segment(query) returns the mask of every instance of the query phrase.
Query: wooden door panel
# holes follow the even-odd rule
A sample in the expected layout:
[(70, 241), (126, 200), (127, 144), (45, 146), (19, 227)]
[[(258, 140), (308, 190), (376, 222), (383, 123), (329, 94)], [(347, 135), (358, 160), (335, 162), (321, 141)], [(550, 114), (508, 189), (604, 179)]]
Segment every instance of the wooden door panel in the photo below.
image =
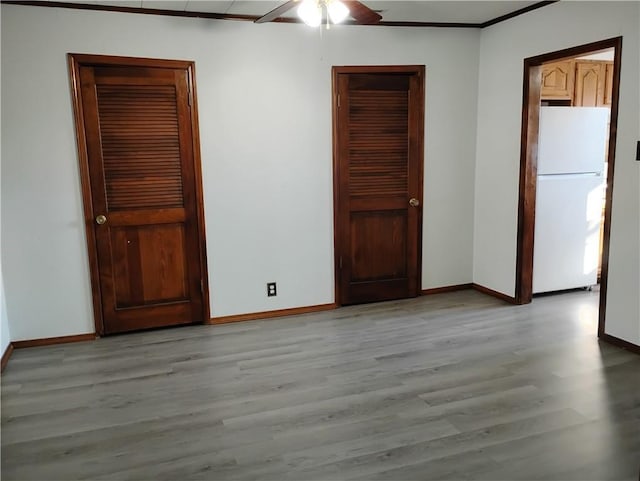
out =
[(391, 195), (406, 195), (408, 187), (408, 166), (407, 162), (408, 146), (408, 91), (392, 91), (352, 90), (349, 95), (349, 197), (361, 197), (370, 196), (376, 198)]
[(153, 328), (189, 324), (193, 322), (189, 320), (193, 310), (191, 304), (187, 301), (180, 301), (173, 303), (159, 306), (155, 305), (146, 306), (144, 309), (144, 316), (140, 316), (139, 309), (123, 309), (116, 318), (110, 320), (108, 333), (116, 333)]
[(350, 256), (352, 268), (351, 281), (355, 283), (359, 282), (395, 279), (403, 279), (407, 277), (407, 220), (406, 209), (399, 211), (385, 211), (353, 212), (351, 220), (351, 252)]
[(344, 304), (356, 304), (381, 301), (403, 299), (409, 297), (416, 297), (413, 293), (408, 294), (407, 279), (386, 279), (384, 280), (365, 282), (354, 282), (349, 285), (348, 295), (345, 299)]
[(572, 59), (571, 61), (556, 62), (551, 64), (542, 65), (541, 82), (541, 99), (556, 99), (573, 100), (575, 73), (575, 63)]
[(187, 261), (185, 254), (185, 236), (184, 227), (180, 224), (165, 224), (158, 226), (150, 225), (139, 227), (125, 227), (111, 228), (112, 261), (114, 266), (115, 302), (117, 309), (121, 309), (146, 305), (188, 300), (189, 289), (186, 281)]
[(189, 292), (187, 280), (187, 252), (185, 238), (185, 227), (181, 224), (165, 224), (160, 226), (146, 226), (138, 228), (137, 236), (139, 245), (141, 270), (143, 277), (143, 290), (145, 303), (158, 303), (186, 299)]
[(100, 224), (90, 221), (95, 242), (104, 333), (202, 321), (206, 310), (203, 304), (204, 280), (202, 229), (199, 216), (199, 180), (196, 171), (189, 85), (190, 77), (185, 67), (145, 67), (93, 64), (78, 67), (82, 96), (83, 125), (86, 138), (88, 173), (90, 185), (91, 217), (104, 216), (107, 220)]
[(354, 91), (363, 90), (376, 90), (382, 92), (390, 92), (395, 91), (406, 92), (409, 88), (411, 74), (400, 72), (389, 73), (377, 72), (369, 73), (353, 73), (349, 74), (349, 79), (350, 89)]
[(583, 71), (579, 70), (578, 85), (579, 85), (578, 92), (576, 96), (576, 104), (580, 106), (588, 106), (593, 107), (597, 105), (598, 75), (592, 67)]
[(342, 304), (373, 301), (415, 296), (419, 288), (419, 246), (421, 242), (421, 208), (409, 205), (410, 198), (422, 199), (423, 122), (424, 108), (423, 83), (423, 70), (419, 68), (371, 67), (371, 72), (360, 72), (358, 68), (336, 67), (334, 71), (334, 148), (336, 204), (337, 301)]
[(96, 85), (98, 115), (108, 211), (156, 208), (180, 207), (184, 205), (182, 187), (182, 171), (175, 86), (171, 85), (140, 86), (122, 85)]
[(592, 62), (586, 61), (576, 63), (576, 74), (575, 95), (574, 106), (580, 106), (591, 107), (602, 106), (604, 103), (604, 86), (605, 82), (602, 63), (597, 61)]
[(614, 66), (612, 62), (611, 63), (607, 62), (604, 66), (604, 75), (605, 79), (604, 92), (604, 97), (603, 104), (607, 106), (611, 106), (612, 102), (613, 86), (613, 80)]

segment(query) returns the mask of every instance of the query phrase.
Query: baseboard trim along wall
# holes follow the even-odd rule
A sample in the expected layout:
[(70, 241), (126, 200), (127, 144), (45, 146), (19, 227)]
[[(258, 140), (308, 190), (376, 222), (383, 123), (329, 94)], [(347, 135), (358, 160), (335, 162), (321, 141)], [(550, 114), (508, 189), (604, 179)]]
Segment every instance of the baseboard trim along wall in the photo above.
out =
[(459, 291), (463, 290), (472, 289), (474, 284), (468, 282), (467, 284), (463, 284), (446, 286), (434, 288), (425, 289), (421, 291), (421, 295), (430, 295), (451, 292)]
[(511, 304), (517, 304), (515, 297), (512, 297), (494, 290), (474, 283), (472, 286), (473, 289), (477, 291), (499, 299)]
[(221, 324), (244, 321), (266, 319), (270, 318), (297, 315), (336, 309), (338, 307), (336, 303), (329, 303), (331, 304), (326, 304), (302, 307), (259, 312), (243, 314), (215, 317), (211, 318), (208, 324)]
[(0, 368), (0, 372), (3, 372), (13, 352), (14, 348), (13, 344), (9, 343), (2, 356), (1, 361)]
[(640, 346), (637, 345), (630, 342), (608, 334), (604, 333), (599, 336), (601, 340), (610, 344), (640, 355)]
[(12, 342), (13, 347), (17, 349), (40, 346), (44, 346), (68, 343), (88, 341), (91, 340), (95, 340), (97, 337), (95, 333), (84, 334), (67, 336), (37, 339), (16, 341)]

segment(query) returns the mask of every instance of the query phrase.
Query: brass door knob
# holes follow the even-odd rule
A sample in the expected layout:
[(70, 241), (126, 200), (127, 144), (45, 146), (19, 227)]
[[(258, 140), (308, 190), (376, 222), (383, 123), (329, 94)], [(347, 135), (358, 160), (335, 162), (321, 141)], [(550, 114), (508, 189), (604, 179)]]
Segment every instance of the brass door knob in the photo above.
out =
[(409, 203), (412, 207), (416, 207), (420, 205), (420, 201), (419, 200), (415, 198), (411, 198), (409, 201)]
[(98, 225), (102, 225), (106, 223), (107, 219), (106, 216), (102, 215), (98, 215), (95, 219), (95, 220)]

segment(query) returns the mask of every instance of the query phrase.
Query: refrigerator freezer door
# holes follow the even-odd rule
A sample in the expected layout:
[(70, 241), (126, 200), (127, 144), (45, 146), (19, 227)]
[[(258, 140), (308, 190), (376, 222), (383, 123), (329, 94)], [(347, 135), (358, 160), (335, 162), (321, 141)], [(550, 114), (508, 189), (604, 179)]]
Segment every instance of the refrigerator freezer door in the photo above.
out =
[(588, 286), (597, 284), (597, 272), (599, 256), (600, 229), (604, 186), (602, 177), (593, 175), (557, 175), (545, 177), (538, 177), (536, 200), (534, 250), (533, 294)]
[(596, 107), (541, 107), (539, 124), (538, 159), (538, 175), (586, 172), (602, 172), (606, 154), (605, 150), (608, 136), (609, 108)]

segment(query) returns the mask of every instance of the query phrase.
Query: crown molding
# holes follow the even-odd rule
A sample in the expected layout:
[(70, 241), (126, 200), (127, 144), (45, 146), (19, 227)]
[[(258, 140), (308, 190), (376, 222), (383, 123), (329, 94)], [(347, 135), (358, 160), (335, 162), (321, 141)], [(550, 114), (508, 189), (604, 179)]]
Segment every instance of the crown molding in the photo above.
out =
[[(254, 15), (226, 14), (208, 12), (155, 9), (132, 7), (51, 1), (25, 0), (0, 0), (2, 4), (38, 7), (59, 8), (139, 14), (192, 18), (200, 18), (220, 20), (245, 21), (254, 22), (262, 16)], [(482, 23), (446, 22), (387, 21), (382, 21), (376, 24), (367, 26), (396, 27), (466, 28), (473, 28), (482, 29), (557, 2), (560, 0), (552, 0), (550, 1), (541, 1), (529, 6)], [(304, 23), (296, 18), (285, 17), (274, 19), (272, 23)], [(342, 25), (359, 25), (355, 22), (351, 21), (342, 23)]]

